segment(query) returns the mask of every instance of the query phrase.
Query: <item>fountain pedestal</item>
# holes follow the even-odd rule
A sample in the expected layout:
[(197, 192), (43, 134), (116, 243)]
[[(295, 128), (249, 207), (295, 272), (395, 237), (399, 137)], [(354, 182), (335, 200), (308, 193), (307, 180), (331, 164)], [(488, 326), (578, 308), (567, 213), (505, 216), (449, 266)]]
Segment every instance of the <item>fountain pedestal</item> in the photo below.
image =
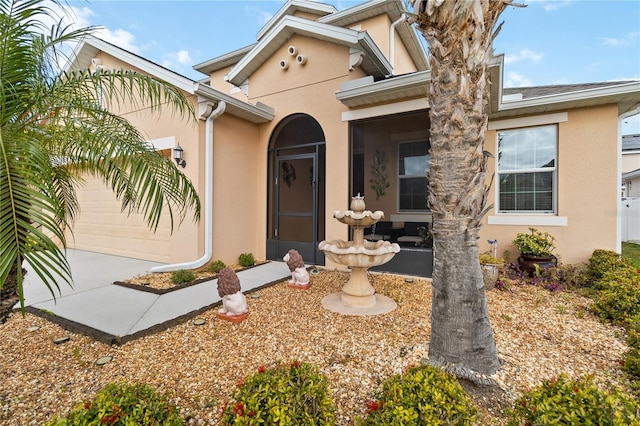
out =
[(348, 315), (371, 315), (387, 313), (394, 309), (397, 305), (392, 299), (376, 293), (368, 278), (367, 272), (370, 267), (381, 265), (391, 260), (400, 250), (398, 244), (383, 241), (371, 242), (364, 239), (364, 228), (369, 227), (384, 217), (384, 213), (380, 211), (373, 212), (365, 210), (364, 198), (359, 196), (352, 198), (351, 209), (345, 212), (335, 211), (334, 218), (354, 228), (353, 241), (336, 240), (320, 242), (319, 249), (325, 253), (325, 257), (334, 262), (348, 266), (351, 270), (350, 280), (343, 286), (342, 292), (329, 295), (322, 299), (322, 304), (326, 309)]

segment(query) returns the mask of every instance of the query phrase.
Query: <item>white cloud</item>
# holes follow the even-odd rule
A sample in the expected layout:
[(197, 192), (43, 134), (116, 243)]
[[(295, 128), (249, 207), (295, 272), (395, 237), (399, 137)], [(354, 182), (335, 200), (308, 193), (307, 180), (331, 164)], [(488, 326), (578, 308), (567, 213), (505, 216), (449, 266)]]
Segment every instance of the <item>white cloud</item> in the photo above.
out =
[(510, 64), (516, 62), (528, 60), (534, 62), (538, 62), (542, 59), (544, 55), (540, 53), (535, 52), (528, 49), (524, 49), (514, 54), (505, 54), (504, 60), (505, 64)]
[(172, 69), (176, 68), (180, 68), (180, 66), (190, 66), (193, 62), (191, 56), (187, 50), (181, 50), (177, 52), (172, 52), (164, 55), (164, 58), (162, 62), (162, 65), (168, 68)]
[(135, 44), (135, 35), (125, 30), (121, 29), (117, 29), (114, 31), (108, 28), (101, 28), (94, 33), (95, 36), (105, 41), (115, 45), (130, 52), (138, 54), (143, 50)]
[(504, 87), (529, 87), (533, 86), (532, 82), (527, 78), (522, 75), (515, 72), (508, 72), (505, 79), (504, 83)]
[(574, 0), (529, 0), (525, 3), (532, 4), (537, 4), (541, 6), (545, 11), (550, 12), (555, 11), (562, 8), (570, 5)]
[(627, 46), (633, 44), (639, 37), (640, 33), (636, 32), (633, 32), (628, 34), (621, 38), (600, 37), (600, 39), (604, 45), (616, 47), (614, 46)]

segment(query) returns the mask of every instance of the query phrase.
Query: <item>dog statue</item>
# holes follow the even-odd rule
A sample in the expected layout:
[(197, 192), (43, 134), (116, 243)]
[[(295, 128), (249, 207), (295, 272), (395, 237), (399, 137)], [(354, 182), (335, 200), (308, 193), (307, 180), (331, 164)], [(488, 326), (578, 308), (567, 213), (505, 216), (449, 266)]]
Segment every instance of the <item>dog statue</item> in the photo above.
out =
[(222, 306), (218, 311), (219, 314), (223, 314), (229, 316), (241, 315), (247, 313), (248, 309), (245, 295), (241, 291), (240, 281), (234, 270), (228, 267), (224, 267), (219, 273), (217, 282), (219, 295), (222, 299)]
[(310, 277), (308, 272), (306, 268), (302, 257), (297, 250), (292, 249), (287, 252), (283, 258), (283, 260), (287, 265), (292, 275), (288, 285), (293, 286), (304, 287), (309, 286)]

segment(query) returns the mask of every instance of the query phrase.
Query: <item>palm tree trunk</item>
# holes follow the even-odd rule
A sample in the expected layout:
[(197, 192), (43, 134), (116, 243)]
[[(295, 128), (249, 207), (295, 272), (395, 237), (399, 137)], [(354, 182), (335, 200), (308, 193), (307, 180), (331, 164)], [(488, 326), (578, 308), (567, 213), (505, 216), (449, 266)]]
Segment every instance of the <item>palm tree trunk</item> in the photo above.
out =
[(415, 0), (413, 20), (428, 42), (432, 76), (428, 98), (430, 106), (431, 160), (428, 175), (430, 193), (428, 203), (433, 215), (434, 257), (432, 315), (429, 362), (477, 383), (492, 383), (484, 376), (495, 373), (500, 365), (494, 338), (489, 319), (486, 298), (480, 266), (478, 245), (480, 222), (485, 212), (486, 195), (490, 185), (485, 184), (487, 159), (483, 147), (488, 118), (485, 109), (488, 103), (488, 67), (493, 39), (497, 33), (491, 34), (491, 30), (500, 14), (510, 1), (482, 0), (451, 1)]
[[(14, 307), (19, 300), (17, 277), (18, 270), (15, 264), (11, 269), (7, 278), (4, 284), (0, 290), (0, 324), (4, 323), (8, 319), (12, 312)], [(23, 268), (23, 276), (26, 272)]]

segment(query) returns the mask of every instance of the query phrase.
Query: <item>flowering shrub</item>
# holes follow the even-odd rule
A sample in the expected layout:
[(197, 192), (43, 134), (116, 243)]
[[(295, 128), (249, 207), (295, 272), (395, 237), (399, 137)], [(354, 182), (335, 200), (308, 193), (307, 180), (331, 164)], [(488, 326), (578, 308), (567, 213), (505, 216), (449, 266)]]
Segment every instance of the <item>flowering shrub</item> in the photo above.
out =
[(445, 425), (473, 425), (475, 420), (476, 410), (470, 399), (459, 384), (454, 376), (427, 364), (408, 368), (403, 374), (394, 376), (383, 383), (383, 388), (377, 399), (366, 402), (368, 413), (358, 424), (363, 426), (376, 425), (423, 425), (428, 426)]
[(280, 363), (271, 369), (261, 365), (256, 373), (237, 383), (238, 387), (233, 394), (231, 401), (227, 402), (220, 423), (224, 425), (251, 425), (258, 424), (287, 426), (288, 425), (335, 425), (335, 407), (329, 393), (328, 382), (325, 376), (321, 375), (316, 368), (310, 364), (295, 361), (289, 364)]
[(159, 394), (149, 386), (141, 384), (128, 385), (123, 383), (119, 384), (112, 383), (99, 390), (92, 401), (87, 401), (69, 413), (66, 417), (54, 419), (48, 426), (72, 426), (105, 425), (121, 426), (130, 425), (153, 426), (174, 426), (183, 425), (183, 421), (179, 416), (178, 408), (173, 404), (168, 403), (166, 397)]
[(569, 380), (564, 374), (555, 379), (546, 381), (542, 385), (532, 389), (517, 400), (514, 406), (509, 412), (509, 426), (561, 424), (566, 425), (639, 425), (640, 405), (633, 398), (616, 390), (609, 392), (602, 391), (587, 377), (576, 380)]

